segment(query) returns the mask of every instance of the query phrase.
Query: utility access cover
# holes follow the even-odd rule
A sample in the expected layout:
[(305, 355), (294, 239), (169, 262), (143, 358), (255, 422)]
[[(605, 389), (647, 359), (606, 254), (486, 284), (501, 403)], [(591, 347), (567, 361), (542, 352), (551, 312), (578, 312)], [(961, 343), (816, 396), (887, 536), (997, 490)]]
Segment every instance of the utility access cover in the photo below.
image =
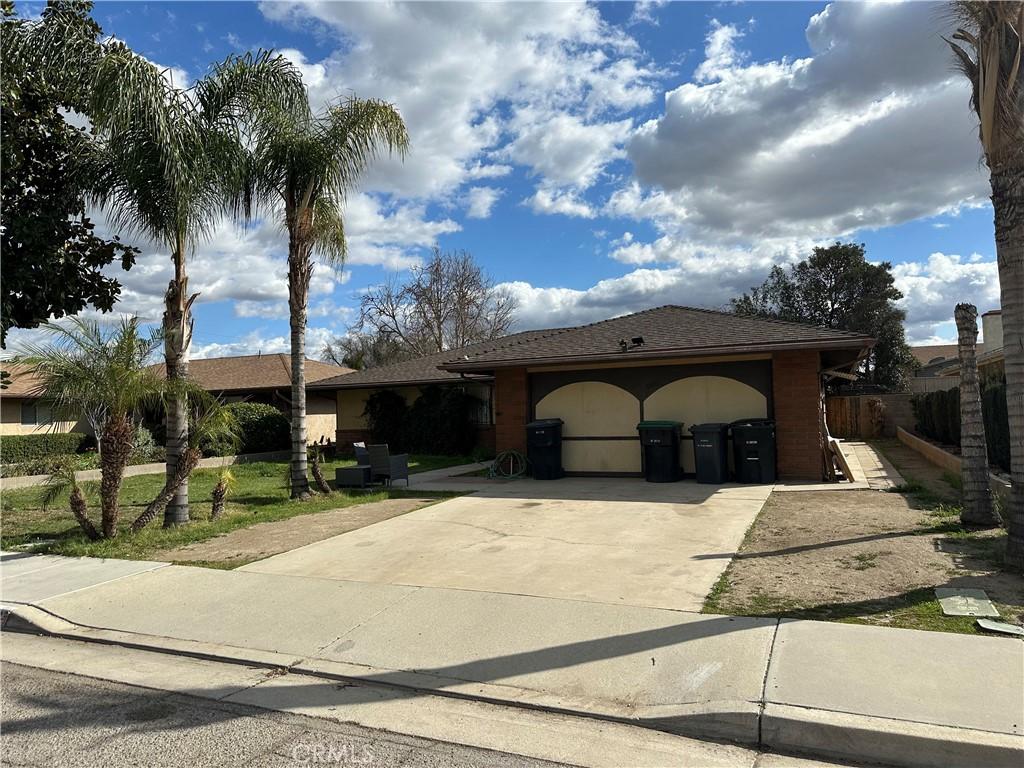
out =
[(993, 617), (999, 617), (999, 613), (989, 599), (985, 591), (977, 589), (936, 588), (935, 594), (945, 615), (954, 616)]

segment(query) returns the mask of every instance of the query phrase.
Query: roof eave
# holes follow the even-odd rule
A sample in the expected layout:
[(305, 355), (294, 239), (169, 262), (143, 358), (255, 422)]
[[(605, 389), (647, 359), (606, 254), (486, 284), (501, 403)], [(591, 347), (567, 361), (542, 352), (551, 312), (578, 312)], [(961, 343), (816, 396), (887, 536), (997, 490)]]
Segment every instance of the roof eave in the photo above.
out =
[(711, 347), (666, 349), (654, 353), (636, 354), (617, 352), (604, 353), (599, 355), (572, 355), (524, 358), (495, 361), (453, 361), (439, 366), (444, 370), (455, 372), (470, 372), (500, 368), (577, 363), (592, 363), (655, 360), (685, 357), (696, 357), (729, 354), (754, 354), (767, 351), (808, 350), (859, 349), (874, 347), (876, 340), (870, 337), (854, 337), (849, 339), (817, 340), (761, 344), (727, 345)]
[(322, 383), (315, 385), (308, 385), (306, 389), (321, 389), (325, 390), (387, 388), (395, 387), (458, 383), (469, 381), (489, 381), (491, 377), (477, 377), (469, 380), (459, 377), (449, 376), (445, 377), (408, 379), (371, 382), (351, 382), (332, 384)]

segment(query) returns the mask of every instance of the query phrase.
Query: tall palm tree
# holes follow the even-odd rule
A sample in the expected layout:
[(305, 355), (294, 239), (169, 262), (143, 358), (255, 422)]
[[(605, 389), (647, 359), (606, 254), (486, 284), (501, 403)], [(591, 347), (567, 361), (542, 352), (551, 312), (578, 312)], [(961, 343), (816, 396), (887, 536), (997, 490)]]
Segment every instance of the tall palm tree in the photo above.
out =
[[(101, 139), (93, 164), (96, 202), (106, 209), (117, 227), (158, 241), (170, 250), (174, 271), (164, 296), (163, 331), (167, 379), (187, 379), (193, 324), (191, 308), (198, 294), (189, 293), (186, 259), (196, 242), (209, 236), (226, 211), (244, 177), (245, 153), (239, 121), (258, 104), (274, 103), (283, 111), (305, 102), (305, 94), (298, 71), (286, 60), (268, 52), (229, 58), (189, 89), (177, 88), (164, 73), (120, 44), (112, 44), (99, 60), (92, 86), (92, 114)], [(178, 464), (188, 444), (187, 408), (183, 397), (176, 397), (167, 407), (167, 479), (171, 483), (178, 474)], [(165, 525), (188, 522), (188, 477), (175, 483), (176, 491), (165, 512)]]
[(263, 207), (281, 216), (288, 233), (288, 275), (291, 349), (291, 494), (294, 499), (308, 496), (305, 374), (304, 369), (308, 300), (314, 252), (336, 268), (341, 266), (347, 253), (341, 206), (345, 195), (383, 147), (404, 157), (410, 143), (406, 127), (396, 108), (387, 102), (350, 97), (315, 115), (308, 110), (271, 108), (261, 111), (252, 128), (253, 140), (249, 180), (243, 202), (247, 216)]
[(963, 504), (961, 514), (961, 521), (965, 526), (990, 527), (999, 523), (993, 507), (989, 476), (988, 459), (976, 358), (977, 324), (977, 308), (971, 304), (961, 303), (956, 306), (954, 315), (958, 331), (958, 347), (960, 366), (959, 398), (961, 425), (961, 444)]
[(54, 339), (51, 344), (26, 344), (16, 359), (39, 378), (41, 398), (51, 403), (55, 412), (74, 420), (83, 414), (95, 429), (100, 450), (101, 525), (98, 531), (85, 515), (85, 502), (80, 491), (72, 487), (72, 511), (89, 538), (111, 538), (117, 535), (120, 487), (133, 445), (138, 418), (143, 410), (162, 403), (165, 383), (146, 363), (160, 343), (159, 334), (143, 336), (137, 318), (124, 319), (111, 331), (106, 331), (94, 320), (72, 317), (63, 324), (46, 324), (42, 329)]
[(1007, 509), (1008, 537), (1006, 564), (1024, 573), (1024, 66), (1021, 59), (1024, 46), (1024, 1), (1010, 2), (957, 2), (950, 4), (959, 26), (949, 42), (959, 66), (972, 85), (971, 106), (979, 117), (981, 145), (990, 173), (1003, 324), (1004, 359), (1011, 460), (1011, 490)]

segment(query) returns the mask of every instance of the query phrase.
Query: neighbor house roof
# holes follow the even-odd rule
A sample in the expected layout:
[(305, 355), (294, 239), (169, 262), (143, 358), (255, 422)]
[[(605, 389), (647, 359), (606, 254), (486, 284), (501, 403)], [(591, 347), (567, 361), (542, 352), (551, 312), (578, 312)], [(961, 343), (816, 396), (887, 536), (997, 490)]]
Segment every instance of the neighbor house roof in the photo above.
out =
[[(630, 359), (653, 359), (703, 355), (749, 353), (790, 349), (861, 349), (873, 344), (874, 340), (864, 334), (710, 310), (668, 305), (583, 326), (546, 332), (535, 338), (520, 338), (462, 355), (453, 355), (443, 364), (446, 370), (458, 372), (487, 371), (496, 368), (532, 364), (620, 361)], [(632, 345), (632, 338), (643, 337), (643, 344)]]
[(438, 367), (454, 357), (459, 358), (493, 349), (497, 346), (535, 339), (564, 329), (549, 329), (517, 333), (494, 340), (436, 353), (393, 364), (360, 371), (319, 381), (313, 388), (322, 389), (354, 389), (358, 388), (406, 386), (457, 381), (463, 379), (460, 374), (443, 370)]
[[(943, 361), (958, 360), (958, 344), (944, 344), (942, 345), (931, 345), (911, 346), (910, 349), (914, 357), (919, 361), (922, 366), (926, 366)], [(984, 350), (984, 344), (980, 343), (976, 345), (976, 354), (981, 354)]]
[[(229, 357), (211, 358), (190, 360), (188, 368), (189, 376), (207, 391), (218, 392), (243, 391), (291, 388), (291, 370), (290, 355), (282, 353)], [(329, 378), (351, 373), (351, 369), (307, 358), (305, 362), (305, 374), (307, 385)], [(162, 363), (152, 367), (164, 376), (165, 367)]]
[(25, 366), (0, 360), (0, 370), (6, 371), (12, 377), (8, 388), (0, 391), (0, 397), (17, 398), (31, 398), (38, 397), (41, 393), (41, 384), (40, 377), (29, 372)]

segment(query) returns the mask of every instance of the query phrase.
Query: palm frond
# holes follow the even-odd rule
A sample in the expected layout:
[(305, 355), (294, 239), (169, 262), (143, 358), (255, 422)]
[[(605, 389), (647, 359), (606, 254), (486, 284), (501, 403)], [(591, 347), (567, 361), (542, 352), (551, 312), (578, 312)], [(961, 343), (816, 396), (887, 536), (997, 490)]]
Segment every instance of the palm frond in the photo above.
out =
[(313, 237), (315, 248), (325, 262), (335, 269), (340, 271), (344, 265), (347, 254), (347, 243), (342, 213), (337, 201), (322, 195), (314, 204), (313, 227)]

